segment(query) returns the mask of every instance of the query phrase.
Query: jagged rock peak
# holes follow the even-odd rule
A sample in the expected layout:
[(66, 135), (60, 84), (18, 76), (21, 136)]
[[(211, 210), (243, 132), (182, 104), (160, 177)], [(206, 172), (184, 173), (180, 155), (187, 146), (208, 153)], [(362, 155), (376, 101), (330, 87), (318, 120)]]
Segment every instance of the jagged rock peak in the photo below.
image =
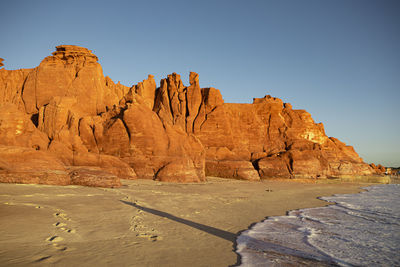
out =
[(189, 78), (189, 82), (191, 85), (195, 83), (198, 83), (199, 81), (199, 75), (195, 72), (190, 72)]
[(174, 73), (167, 75), (167, 79), (168, 83), (170, 86), (174, 86), (177, 89), (184, 88), (183, 82), (181, 80), (181, 76), (178, 74), (174, 72)]
[(266, 103), (283, 103), (281, 99), (273, 97), (269, 95), (266, 95), (262, 98), (253, 98), (253, 104)]
[(5, 60), (2, 58), (0, 58), (0, 67), (4, 66), (4, 64), (2, 62)]
[(73, 58), (78, 57), (82, 57), (93, 58), (97, 63), (98, 59), (97, 56), (92, 53), (92, 51), (86, 48), (73, 45), (59, 45), (61, 46), (56, 46), (56, 51), (51, 54), (54, 54), (52, 55), (61, 59), (67, 59), (71, 57)]

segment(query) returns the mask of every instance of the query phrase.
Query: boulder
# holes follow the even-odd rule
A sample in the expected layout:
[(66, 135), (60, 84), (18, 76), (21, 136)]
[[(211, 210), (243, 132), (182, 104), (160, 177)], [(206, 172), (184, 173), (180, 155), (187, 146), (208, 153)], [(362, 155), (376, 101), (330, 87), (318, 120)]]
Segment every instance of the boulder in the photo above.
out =
[(273, 155), (273, 156), (262, 158), (255, 162), (261, 179), (278, 178), (291, 178), (293, 177), (292, 172), (293, 174), (292, 168), (290, 164), (289, 158), (284, 156), (278, 155)]
[(104, 187), (109, 188), (120, 187), (121, 183), (118, 177), (99, 168), (77, 167), (70, 169), (69, 175), (71, 180), (71, 184), (76, 185), (88, 186), (95, 187)]
[(31, 148), (16, 146), (8, 146), (0, 145), (0, 182), (11, 183), (36, 184), (63, 185), (69, 185), (71, 182), (67, 169), (61, 161), (52, 155), (43, 151), (39, 151)]
[(228, 160), (216, 161), (207, 160), (205, 167), (206, 176), (211, 176), (228, 178), (244, 180), (248, 180), (255, 181), (260, 180), (259, 175), (250, 161), (238, 161), (240, 160), (232, 161)]

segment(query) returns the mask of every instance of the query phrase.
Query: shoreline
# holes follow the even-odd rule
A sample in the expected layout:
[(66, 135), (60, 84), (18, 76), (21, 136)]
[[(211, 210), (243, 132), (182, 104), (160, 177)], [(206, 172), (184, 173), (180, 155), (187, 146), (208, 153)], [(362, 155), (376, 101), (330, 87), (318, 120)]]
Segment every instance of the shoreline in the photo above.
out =
[(84, 262), (88, 265), (105, 265), (116, 264), (134, 266), (234, 266), (240, 263), (240, 256), (235, 252), (237, 235), (269, 217), (285, 215), (292, 210), (324, 206), (333, 204), (316, 198), (336, 194), (349, 194), (363, 192), (361, 188), (372, 183), (346, 183), (326, 181), (314, 183), (297, 181), (267, 180), (255, 182), (209, 177), (209, 182), (198, 184), (185, 184), (165, 183), (148, 180), (123, 180), (123, 187), (114, 189), (80, 187), (82, 186), (56, 186), (9, 184), (0, 184), (0, 214), (0, 265), (47, 264), (70, 265)]
[[(334, 179), (319, 180), (320, 184), (343, 184), (350, 183), (352, 187), (354, 185), (359, 188), (356, 192), (348, 193), (334, 193), (330, 195), (325, 195), (316, 197), (317, 200), (324, 201), (325, 205), (307, 207), (296, 209), (286, 210), (285, 214), (279, 215), (267, 216), (263, 219), (261, 221), (255, 222), (248, 226), (248, 228), (238, 232), (234, 243), (233, 250), (237, 255), (237, 263), (228, 266), (233, 267), (238, 266), (242, 264), (241, 255), (236, 252), (237, 248), (237, 239), (242, 233), (252, 229), (256, 225), (263, 222), (268, 219), (275, 217), (284, 216), (289, 216), (289, 212), (295, 211), (312, 208), (322, 207), (326, 206), (335, 205), (338, 203), (329, 201), (322, 199), (324, 197), (328, 197), (340, 194), (359, 194), (368, 190), (363, 188), (379, 184), (385, 184), (383, 183), (376, 183), (371, 182), (367, 183), (355, 182), (349, 182), (350, 178), (346, 180), (341, 180), (341, 178), (336, 178)], [(305, 179), (293, 179), (285, 181), (282, 179), (275, 179), (274, 181), (278, 181), (292, 183), (317, 184), (316, 182), (308, 181)], [(374, 179), (377, 177), (373, 177), (373, 181)]]
[(368, 264), (377, 265), (395, 265), (398, 260), (395, 247), (398, 246), (398, 238), (391, 235), (400, 228), (396, 224), (398, 210), (399, 190), (398, 183), (394, 182), (389, 184), (370, 184), (363, 186), (361, 192), (354, 194), (336, 194), (319, 198), (332, 204), (322, 207), (292, 210), (285, 216), (279, 216), (269, 217), (241, 233), (237, 240), (237, 251), (242, 257), (240, 263), (246, 266), (283, 266), (314, 265), (318, 266), (345, 265), (352, 265), (356, 266)]

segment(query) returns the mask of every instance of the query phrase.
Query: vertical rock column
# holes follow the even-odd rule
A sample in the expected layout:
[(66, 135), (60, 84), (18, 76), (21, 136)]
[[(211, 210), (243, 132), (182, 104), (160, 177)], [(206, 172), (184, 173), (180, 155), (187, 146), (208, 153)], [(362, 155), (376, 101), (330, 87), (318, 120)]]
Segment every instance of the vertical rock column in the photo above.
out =
[(187, 111), (186, 124), (186, 132), (189, 133), (193, 133), (194, 131), (194, 121), (197, 116), (199, 112), (199, 110), (202, 100), (202, 96), (200, 87), (199, 82), (199, 76), (198, 74), (194, 72), (190, 72), (189, 81), (190, 81), (190, 85), (191, 86), (187, 87), (186, 94)]

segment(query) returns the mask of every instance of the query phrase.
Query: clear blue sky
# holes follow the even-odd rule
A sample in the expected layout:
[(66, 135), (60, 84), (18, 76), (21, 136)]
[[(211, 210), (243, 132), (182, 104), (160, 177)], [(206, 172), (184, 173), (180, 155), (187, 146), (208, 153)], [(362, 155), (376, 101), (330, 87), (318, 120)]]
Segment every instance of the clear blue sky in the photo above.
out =
[(334, 0), (218, 1), (50, 1), (34, 1), (2, 0), (0, 4), (0, 57), (4, 57), (6, 69), (31, 68), (36, 66), (60, 44), (73, 44), (89, 48), (99, 57), (105, 75), (128, 86), (145, 79), (148, 74), (154, 74), (157, 82), (168, 74), (174, 72), (180, 73), (187, 85), (189, 71), (199, 72), (201, 87), (215, 87), (220, 89), (226, 102), (237, 102), (250, 103), (253, 97), (262, 97), (267, 94), (281, 98), (286, 102), (292, 103), (294, 108), (305, 109), (312, 114), (315, 121), (324, 123), (327, 135), (336, 137), (353, 146), (366, 162), (382, 163), (387, 166), (400, 166), (400, 0)]

